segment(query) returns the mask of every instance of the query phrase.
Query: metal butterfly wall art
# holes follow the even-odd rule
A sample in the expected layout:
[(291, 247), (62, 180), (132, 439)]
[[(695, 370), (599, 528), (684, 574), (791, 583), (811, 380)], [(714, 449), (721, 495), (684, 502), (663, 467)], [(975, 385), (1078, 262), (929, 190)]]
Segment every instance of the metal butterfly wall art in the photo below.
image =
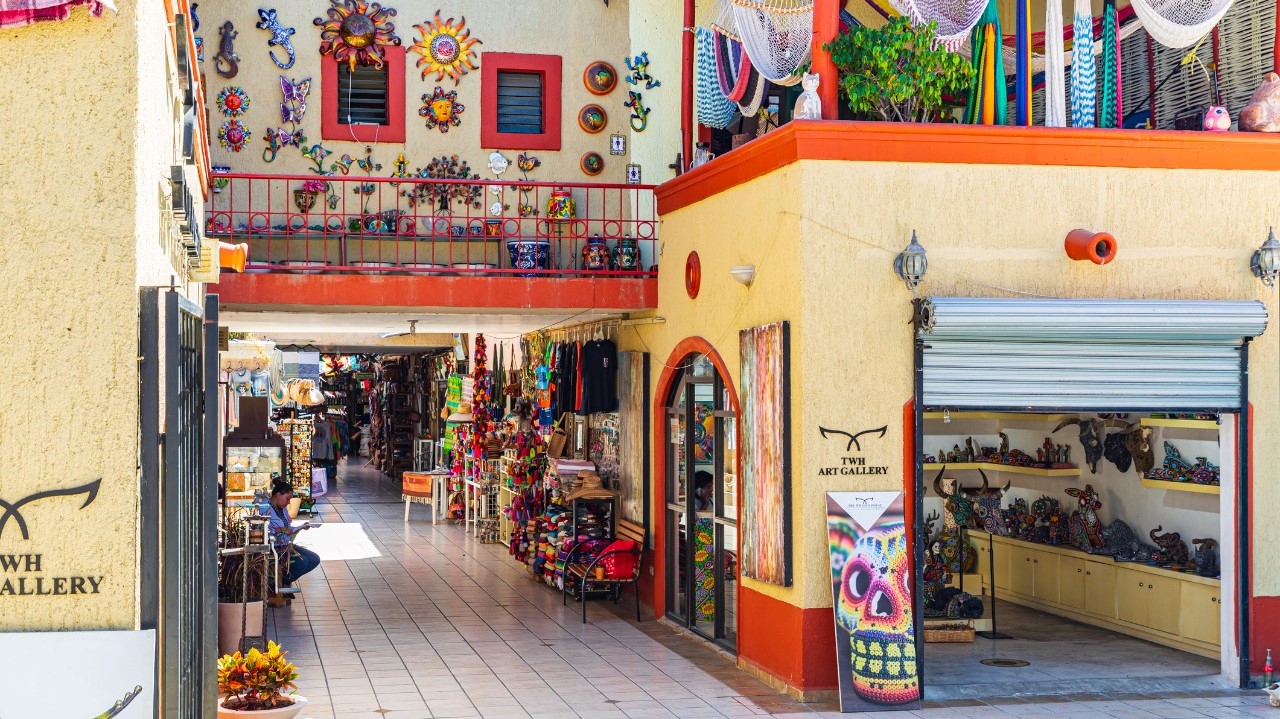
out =
[(282, 123), (301, 124), (307, 108), (306, 100), (310, 91), (311, 77), (294, 83), (284, 76), (280, 76), (280, 81), (284, 102), (280, 104)]
[(258, 9), (260, 20), (255, 26), (259, 29), (268, 30), (272, 36), (268, 41), (268, 47), (277, 46), (283, 48), (288, 55), (287, 63), (283, 62), (274, 54), (274, 50), (269, 50), (269, 56), (280, 69), (289, 69), (295, 64), (295, 51), (292, 44), (291, 37), (297, 31), (293, 28), (285, 28), (278, 22), (276, 9)]

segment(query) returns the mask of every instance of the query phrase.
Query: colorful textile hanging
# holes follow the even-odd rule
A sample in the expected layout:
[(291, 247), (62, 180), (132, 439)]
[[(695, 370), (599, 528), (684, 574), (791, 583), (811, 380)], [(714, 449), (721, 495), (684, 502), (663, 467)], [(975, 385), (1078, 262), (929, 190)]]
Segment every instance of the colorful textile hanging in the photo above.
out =
[(1122, 112), (1119, 93), (1120, 83), (1118, 24), (1115, 0), (1105, 0), (1101, 31), (1101, 96), (1098, 109), (1098, 128), (1116, 128), (1120, 126)]
[(972, 61), (975, 72), (974, 86), (970, 91), (965, 114), (965, 122), (971, 124), (1002, 125), (1007, 122), (1007, 94), (999, 16), (995, 0), (991, 0), (971, 35)]
[(1044, 42), (1045, 127), (1067, 127), (1066, 106), (1065, 65), (1063, 31), (1063, 10), (1061, 0), (1046, 0), (1046, 8)]
[(92, 17), (101, 17), (105, 8), (116, 13), (116, 8), (112, 0), (0, 0), (0, 29), (20, 27), (40, 22), (61, 21), (68, 19), (73, 7), (86, 6)]
[(1095, 120), (1097, 100), (1097, 90), (1096, 65), (1093, 53), (1093, 20), (1090, 0), (1075, 0), (1071, 82), (1072, 122), (1073, 127), (1082, 128), (1095, 128)]
[(717, 75), (721, 91), (727, 98), (738, 103), (745, 94), (750, 73), (750, 60), (742, 43), (726, 30), (713, 24), (715, 60)]
[(695, 94), (698, 123), (722, 130), (737, 116), (737, 105), (722, 92), (718, 76), (716, 60), (716, 38), (712, 31), (703, 27), (697, 27), (695, 35), (696, 57), (696, 81)]
[(1030, 0), (1016, 0), (1016, 33), (1015, 37), (1016, 75), (1015, 97), (1016, 101), (1016, 125), (1021, 126), (1030, 126), (1032, 114), (1032, 72), (1030, 14)]

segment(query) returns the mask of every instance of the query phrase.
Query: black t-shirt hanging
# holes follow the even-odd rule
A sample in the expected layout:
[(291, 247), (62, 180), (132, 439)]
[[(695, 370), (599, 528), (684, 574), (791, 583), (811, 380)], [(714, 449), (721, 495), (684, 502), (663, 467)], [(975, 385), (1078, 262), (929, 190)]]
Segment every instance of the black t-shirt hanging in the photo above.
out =
[(617, 389), (617, 368), (618, 362), (616, 344), (609, 340), (596, 340), (584, 344), (582, 349), (581, 364), (583, 376), (581, 404), (579, 414), (584, 415), (601, 412), (614, 412), (618, 410)]

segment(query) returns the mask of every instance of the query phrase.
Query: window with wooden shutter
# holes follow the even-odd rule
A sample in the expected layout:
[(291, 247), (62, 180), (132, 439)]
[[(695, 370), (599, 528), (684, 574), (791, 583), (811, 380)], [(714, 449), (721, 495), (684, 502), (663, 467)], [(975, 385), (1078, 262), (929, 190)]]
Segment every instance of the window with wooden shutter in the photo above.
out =
[(504, 133), (539, 134), (543, 133), (543, 79), (541, 74), (532, 72), (520, 72), (498, 71), (497, 76), (497, 123), (498, 131)]
[(347, 64), (343, 63), (338, 65), (338, 119), (341, 124), (363, 124), (388, 125), (388, 72), (385, 66), (381, 69), (357, 65), (354, 72)]

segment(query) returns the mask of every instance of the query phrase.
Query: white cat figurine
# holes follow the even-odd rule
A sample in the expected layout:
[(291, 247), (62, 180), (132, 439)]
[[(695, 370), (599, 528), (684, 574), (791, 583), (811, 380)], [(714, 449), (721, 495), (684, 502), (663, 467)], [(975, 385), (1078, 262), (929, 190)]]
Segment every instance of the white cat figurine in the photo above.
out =
[(805, 73), (801, 82), (803, 91), (797, 99), (794, 108), (793, 119), (822, 119), (822, 102), (816, 91), (819, 85), (819, 75), (815, 74)]

